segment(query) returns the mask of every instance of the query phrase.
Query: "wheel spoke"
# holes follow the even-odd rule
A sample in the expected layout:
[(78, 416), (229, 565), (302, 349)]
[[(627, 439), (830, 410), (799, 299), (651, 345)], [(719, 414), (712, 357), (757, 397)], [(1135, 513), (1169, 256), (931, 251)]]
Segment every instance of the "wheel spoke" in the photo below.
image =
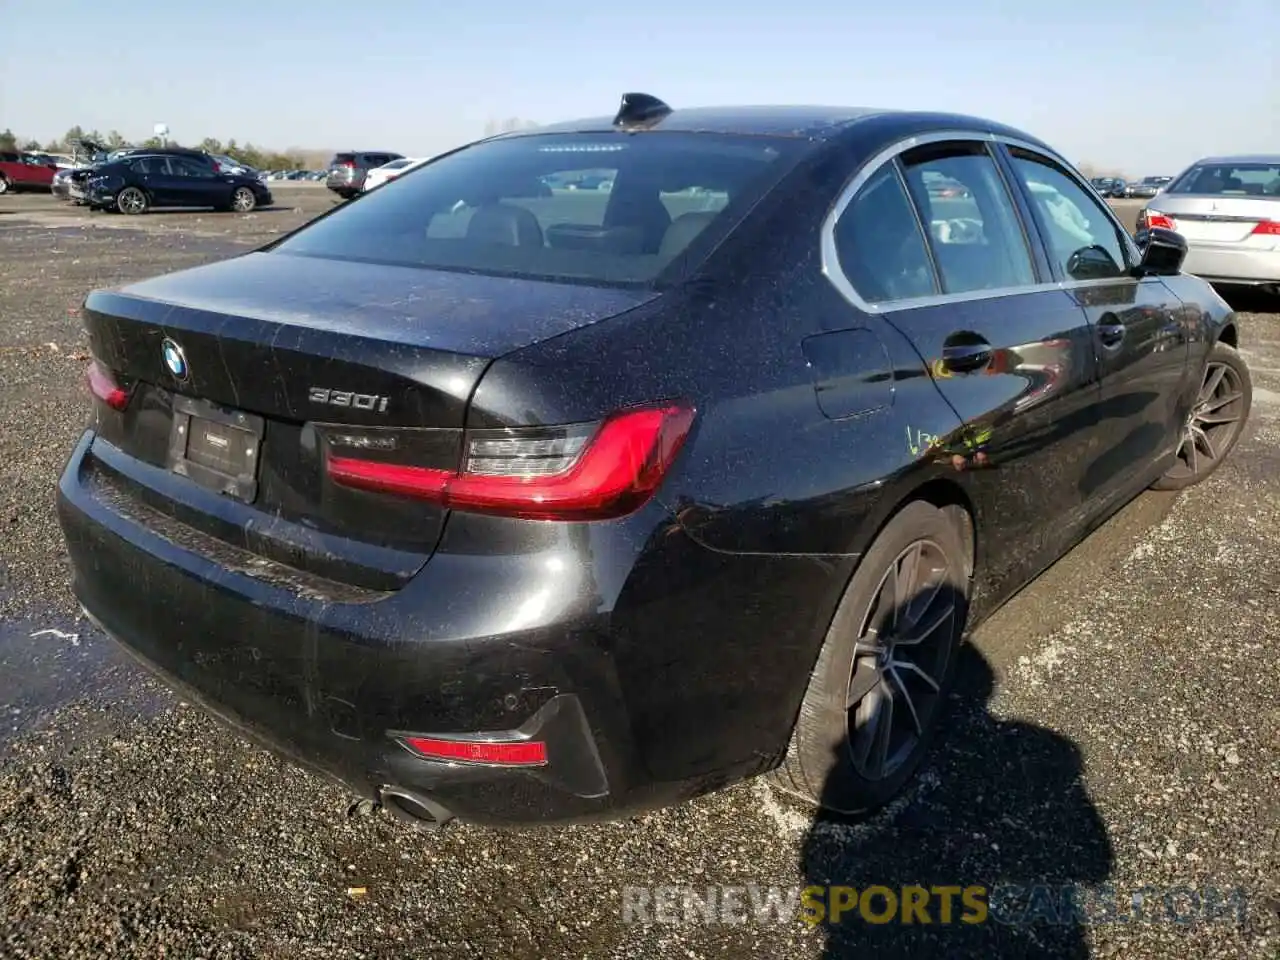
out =
[(1206, 373), (1205, 383), (1200, 392), (1200, 399), (1206, 400), (1212, 397), (1221, 383), (1226, 373), (1226, 369), (1225, 365), (1219, 364), (1210, 366)]
[(864, 705), (865, 715), (862, 722), (856, 729), (854, 748), (854, 758), (857, 765), (867, 770), (869, 776), (873, 773), (869, 768), (873, 758), (881, 727), (885, 721), (886, 703), (890, 700), (883, 685), (879, 685), (869, 691)]
[(883, 775), (889, 758), (889, 748), (891, 743), (894, 713), (894, 699), (890, 691), (882, 684), (880, 688), (883, 691), (877, 713), (877, 724), (868, 761), (868, 771), (878, 778)]
[(1210, 438), (1206, 432), (1197, 425), (1193, 425), (1191, 429), (1193, 437), (1198, 442), (1197, 446), (1202, 446), (1209, 459), (1213, 460), (1217, 460), (1217, 453)]
[(893, 577), (894, 593), (891, 621), (893, 626), (897, 627), (904, 612), (909, 606), (918, 588), (919, 568), (922, 562), (923, 544), (917, 541), (903, 553), (895, 564)]
[(847, 695), (845, 709), (850, 710), (869, 697), (872, 692), (880, 682), (882, 678), (879, 670), (872, 662), (865, 660), (857, 664), (850, 682)]
[(1242, 398), (1242, 392), (1236, 391), (1223, 396), (1210, 398), (1203, 401), (1200, 405), (1199, 409), (1201, 415), (1217, 410), (1226, 405)]
[(868, 627), (863, 635), (855, 643), (855, 656), (865, 655), (876, 656), (886, 650), (875, 627)]
[(903, 701), (906, 705), (910, 713), (918, 735), (923, 735), (923, 727), (909, 692), (901, 677), (891, 664), (887, 671), (888, 676), (890, 676), (901, 693)]
[(922, 669), (914, 662), (907, 660), (892, 659), (888, 666), (895, 671), (900, 670), (908, 670), (914, 673), (928, 685), (934, 692), (938, 692), (940, 688), (936, 680)]
[[(912, 625), (912, 629), (895, 640), (895, 645), (910, 646), (918, 645), (932, 636), (935, 631), (951, 618), (954, 612), (954, 605), (948, 602), (941, 605), (941, 609), (926, 621), (924, 617), (930, 607), (925, 608), (921, 615)], [(936, 600), (937, 593), (933, 596)]]
[(1210, 427), (1233, 423), (1239, 420), (1239, 414), (1202, 414), (1196, 417), (1196, 422), (1202, 426), (1206, 426)]

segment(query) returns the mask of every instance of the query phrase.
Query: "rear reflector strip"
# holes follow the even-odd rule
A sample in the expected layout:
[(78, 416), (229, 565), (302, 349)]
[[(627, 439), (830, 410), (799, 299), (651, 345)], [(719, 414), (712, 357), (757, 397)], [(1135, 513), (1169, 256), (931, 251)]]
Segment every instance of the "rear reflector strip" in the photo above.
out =
[(694, 409), (686, 403), (672, 403), (620, 411), (596, 427), (589, 425), (521, 430), (468, 432), (462, 472), (360, 458), (328, 455), (328, 473), (333, 481), (344, 486), (429, 500), (451, 509), (492, 513), (528, 519), (593, 520), (619, 517), (638, 509), (656, 490), (680, 450), (694, 421)]
[(130, 393), (118, 384), (109, 372), (99, 365), (98, 361), (92, 361), (86, 372), (86, 380), (90, 390), (95, 397), (113, 409), (118, 410), (123, 410), (128, 406)]
[(405, 737), (402, 742), (414, 752), (427, 759), (507, 766), (541, 766), (547, 763), (546, 743), (539, 741), (526, 740), (512, 741), (457, 740), (430, 737)]

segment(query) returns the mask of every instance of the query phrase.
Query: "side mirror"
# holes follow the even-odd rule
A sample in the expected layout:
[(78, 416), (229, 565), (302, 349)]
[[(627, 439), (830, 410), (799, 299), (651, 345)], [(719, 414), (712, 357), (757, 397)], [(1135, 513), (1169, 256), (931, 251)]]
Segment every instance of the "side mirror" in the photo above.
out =
[(1161, 227), (1142, 228), (1133, 236), (1141, 253), (1141, 259), (1137, 270), (1144, 275), (1175, 275), (1180, 272), (1188, 250), (1186, 240), (1177, 232)]

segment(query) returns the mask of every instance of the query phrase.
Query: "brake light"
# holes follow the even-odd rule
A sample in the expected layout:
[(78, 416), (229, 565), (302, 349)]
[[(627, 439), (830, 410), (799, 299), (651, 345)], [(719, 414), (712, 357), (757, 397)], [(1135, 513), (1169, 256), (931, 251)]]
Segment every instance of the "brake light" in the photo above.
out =
[(1176, 230), (1175, 220), (1165, 215), (1147, 210), (1144, 210), (1142, 215), (1145, 225), (1148, 229), (1153, 228), (1161, 228), (1171, 230)]
[(423, 499), (449, 508), (529, 519), (566, 520), (596, 520), (620, 517), (641, 507), (656, 490), (683, 445), (694, 419), (694, 408), (681, 402), (621, 410), (601, 423), (545, 428), (468, 431), (462, 468), (456, 471), (329, 455), (326, 466), (333, 481), (344, 486)]
[(1260, 222), (1257, 224), (1252, 232), (1253, 235), (1272, 236), (1280, 236), (1280, 221), (1269, 220)]
[(540, 766), (547, 764), (547, 751), (545, 742), (528, 740), (453, 740), (442, 738), (409, 736), (401, 741), (414, 752), (428, 759), (511, 766)]
[(111, 374), (95, 360), (90, 363), (86, 373), (86, 380), (92, 394), (98, 399), (113, 409), (120, 411), (127, 407), (130, 395), (129, 391), (120, 385)]

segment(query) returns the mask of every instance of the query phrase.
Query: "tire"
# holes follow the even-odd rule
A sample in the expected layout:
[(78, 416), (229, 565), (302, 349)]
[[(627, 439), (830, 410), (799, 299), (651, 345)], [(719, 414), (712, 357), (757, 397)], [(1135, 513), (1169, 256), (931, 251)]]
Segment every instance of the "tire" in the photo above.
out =
[(3, 195), (9, 192), (11, 188), (8, 179), (2, 174), (0, 174), (0, 195)]
[(1173, 466), (1151, 486), (1156, 490), (1179, 490), (1200, 483), (1215, 471), (1228, 456), (1238, 441), (1251, 410), (1252, 386), (1250, 373), (1239, 351), (1220, 340), (1212, 349), (1201, 377), (1197, 400), (1184, 426)]
[(115, 206), (118, 211), (127, 215), (140, 215), (146, 213), (150, 206), (149, 199), (144, 191), (136, 187), (125, 187), (116, 195)]
[(230, 209), (238, 213), (248, 213), (253, 211), (256, 206), (256, 197), (251, 189), (247, 187), (242, 186), (235, 189), (232, 194), (230, 202)]
[[(900, 792), (927, 753), (943, 712), (966, 619), (971, 555), (953, 517), (927, 502), (913, 501), (901, 509), (884, 527), (862, 559), (843, 596), (814, 667), (784, 761), (772, 774), (775, 784), (787, 794), (839, 814), (860, 814), (879, 808)], [(891, 598), (898, 570), (906, 578), (904, 563), (919, 558), (930, 575), (916, 578), (916, 589), (901, 581), (908, 595), (905, 609)], [(890, 634), (894, 609), (899, 613), (898, 636), (904, 638), (917, 629), (919, 643), (884, 646), (883, 639)], [(877, 728), (890, 734), (877, 771), (875, 751)], [(882, 711), (886, 692), (892, 706), (887, 727), (878, 725), (876, 707)], [(868, 636), (878, 637), (879, 653), (864, 645)], [(913, 668), (901, 666), (903, 660), (915, 663)]]

